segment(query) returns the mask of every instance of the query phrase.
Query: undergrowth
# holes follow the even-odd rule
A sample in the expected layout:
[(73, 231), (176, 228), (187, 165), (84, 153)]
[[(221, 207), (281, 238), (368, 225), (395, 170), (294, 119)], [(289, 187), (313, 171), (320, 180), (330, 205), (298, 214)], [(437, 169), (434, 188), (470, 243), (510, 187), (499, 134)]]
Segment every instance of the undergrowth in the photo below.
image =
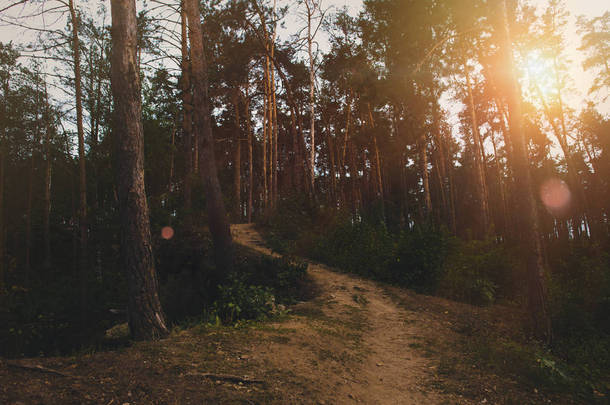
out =
[[(434, 294), (475, 305), (489, 305), (501, 300), (523, 304), (525, 300), (526, 267), (519, 242), (511, 245), (493, 240), (462, 240), (432, 226), (423, 226), (389, 229), (378, 216), (354, 215), (334, 209), (314, 208), (296, 198), (281, 202), (276, 212), (261, 223), (262, 232), (271, 246), (281, 252), (309, 257), (346, 271), (399, 286), (411, 288), (419, 292)], [(547, 347), (533, 340), (523, 339), (504, 340), (498, 337), (470, 340), (470, 350), (479, 361), (509, 373), (522, 374), (529, 381), (557, 390), (570, 389), (595, 400), (606, 399), (610, 388), (610, 256), (605, 248), (585, 240), (546, 246), (549, 272), (549, 304), (554, 332), (553, 344)], [(525, 323), (521, 334), (529, 337)]]

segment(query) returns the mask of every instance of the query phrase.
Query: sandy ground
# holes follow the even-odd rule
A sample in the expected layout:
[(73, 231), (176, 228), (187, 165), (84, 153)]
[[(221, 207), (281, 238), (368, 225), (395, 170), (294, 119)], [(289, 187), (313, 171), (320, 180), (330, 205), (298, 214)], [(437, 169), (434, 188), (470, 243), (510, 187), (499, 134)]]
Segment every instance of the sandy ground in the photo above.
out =
[[(501, 335), (515, 328), (519, 321), (518, 311), (504, 307), (478, 308), (440, 298), (420, 295), (408, 290), (387, 286), (335, 271), (323, 265), (309, 262), (308, 272), (317, 292), (314, 299), (296, 304), (272, 321), (254, 322), (232, 327), (198, 325), (184, 329), (175, 329), (169, 338), (152, 342), (140, 342), (113, 350), (77, 354), (72, 356), (0, 360), (0, 404), (130, 404), (427, 404), (572, 404), (565, 398), (549, 396), (509, 375), (499, 375), (478, 365), (464, 349), (464, 341), (475, 339), (486, 329)], [(234, 241), (263, 254), (273, 254), (251, 224), (232, 226)], [(235, 376), (239, 380), (223, 379), (221, 375)]]

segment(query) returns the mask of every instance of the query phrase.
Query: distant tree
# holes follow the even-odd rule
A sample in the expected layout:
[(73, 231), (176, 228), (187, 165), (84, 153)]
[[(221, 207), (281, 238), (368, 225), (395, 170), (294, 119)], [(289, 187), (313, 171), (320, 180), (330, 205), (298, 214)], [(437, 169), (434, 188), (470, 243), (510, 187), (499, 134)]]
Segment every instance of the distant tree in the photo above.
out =
[[(609, 62), (610, 56), (610, 11), (606, 11), (602, 16), (588, 19), (583, 16), (579, 16), (577, 23), (579, 32), (582, 36), (580, 50), (585, 52), (587, 56), (583, 62), (583, 69), (588, 70), (593, 69), (597, 71), (592, 85), (589, 91), (589, 94), (600, 93), (604, 102), (609, 97), (610, 79), (610, 66)], [(605, 93), (601, 90), (606, 89)]]

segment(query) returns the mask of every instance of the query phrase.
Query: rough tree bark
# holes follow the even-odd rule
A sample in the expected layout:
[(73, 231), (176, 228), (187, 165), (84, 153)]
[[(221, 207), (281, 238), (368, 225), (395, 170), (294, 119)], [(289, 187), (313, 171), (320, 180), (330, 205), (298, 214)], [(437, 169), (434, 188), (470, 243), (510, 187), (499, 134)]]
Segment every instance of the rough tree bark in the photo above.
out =
[(131, 334), (134, 339), (144, 339), (162, 337), (168, 334), (157, 291), (158, 286), (152, 249), (148, 207), (145, 192), (144, 169), (143, 132), (141, 113), (140, 81), (136, 55), (137, 31), (135, 0), (111, 0), (112, 18), (112, 55), (111, 80), (115, 114), (115, 126), (117, 178), (121, 226), (121, 250), (122, 262), (127, 279), (129, 291), (128, 308), (128, 317)]
[(203, 37), (199, 9), (199, 2), (195, 0), (185, 0), (188, 22), (188, 29), (191, 46), (191, 61), (193, 84), (194, 131), (199, 133), (199, 165), (202, 172), (203, 186), (206, 196), (209, 228), (213, 239), (215, 261), (218, 271), (228, 273), (233, 269), (233, 252), (232, 239), (217, 173), (214, 151), (214, 141), (211, 126), (211, 114), (209, 109), (207, 63), (203, 47)]

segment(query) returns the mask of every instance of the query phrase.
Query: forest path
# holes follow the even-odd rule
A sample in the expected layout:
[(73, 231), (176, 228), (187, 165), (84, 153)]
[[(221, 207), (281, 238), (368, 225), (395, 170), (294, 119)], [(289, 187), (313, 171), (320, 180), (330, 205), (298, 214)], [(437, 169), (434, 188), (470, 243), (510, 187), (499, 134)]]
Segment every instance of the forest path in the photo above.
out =
[[(470, 403), (465, 399), (434, 389), (435, 374), (439, 361), (430, 352), (421, 349), (428, 343), (431, 331), (438, 337), (443, 328), (439, 328), (439, 320), (427, 316), (425, 312), (410, 311), (399, 306), (385, 290), (372, 281), (364, 280), (351, 275), (334, 272), (326, 266), (309, 261), (308, 272), (319, 289), (318, 303), (326, 318), (339, 324), (345, 322), (348, 316), (360, 318), (355, 331), (358, 336), (355, 345), (346, 344), (346, 348), (331, 348), (336, 352), (352, 347), (356, 360), (343, 362), (343, 366), (330, 369), (330, 375), (322, 370), (314, 377), (321, 386), (334, 382), (326, 394), (330, 396), (329, 403), (402, 404)], [(279, 256), (265, 246), (263, 239), (250, 223), (231, 226), (235, 242), (265, 254)], [(312, 378), (310, 371), (293, 366), (292, 371), (297, 374), (302, 373)], [(292, 358), (298, 353), (290, 353), (290, 348), (286, 347), (287, 352), (278, 356), (285, 359)]]
[[(546, 395), (532, 381), (525, 382), (505, 365), (519, 359), (510, 349), (519, 348), (505, 338), (517, 329), (523, 317), (514, 308), (503, 306), (481, 308), (378, 283), (335, 271), (323, 265), (309, 261), (308, 273), (317, 294), (312, 298), (291, 306), (287, 312), (267, 320), (243, 322), (233, 325), (212, 325), (205, 323), (174, 327), (168, 339), (129, 343), (127, 324), (120, 324), (107, 331), (108, 340), (100, 350), (88, 349), (66, 356), (0, 359), (0, 404), (128, 404), (132, 405), (207, 404), (317, 404), (431, 404), (579, 404), (560, 394)], [(266, 247), (259, 233), (250, 225), (234, 225), (232, 229), (235, 241), (262, 254), (278, 256)]]

